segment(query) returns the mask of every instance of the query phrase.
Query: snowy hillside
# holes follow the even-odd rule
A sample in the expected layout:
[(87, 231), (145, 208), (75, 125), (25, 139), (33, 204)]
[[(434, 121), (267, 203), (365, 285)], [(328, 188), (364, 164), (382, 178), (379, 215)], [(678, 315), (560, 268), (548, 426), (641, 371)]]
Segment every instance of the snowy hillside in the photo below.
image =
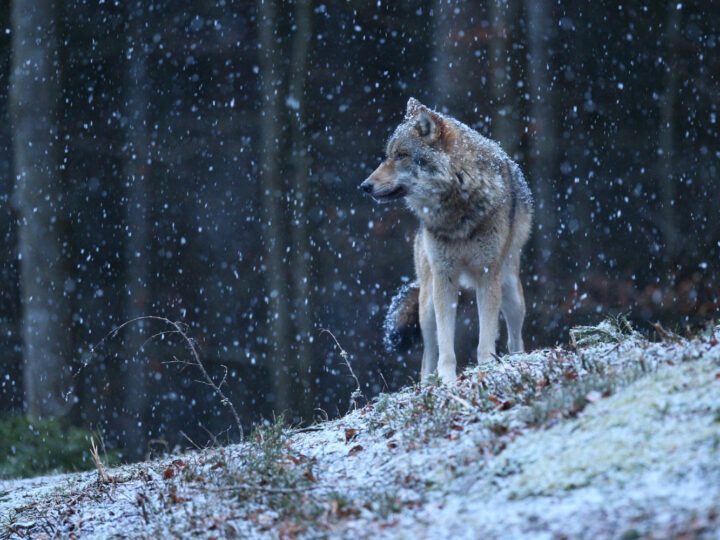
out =
[(662, 342), (650, 343), (619, 321), (573, 330), (572, 346), (510, 356), (466, 371), (455, 388), (431, 385), (384, 395), (346, 417), (296, 431), (277, 424), (266, 426), (240, 445), (192, 452), (162, 460), (106, 470), (104, 479), (96, 472), (0, 482), (0, 538), (71, 536), (86, 538), (199, 536), (208, 538), (245, 537), (555, 538), (564, 536), (594, 538), (678, 537), (718, 538), (720, 528), (720, 327), (688, 340), (665, 333)]

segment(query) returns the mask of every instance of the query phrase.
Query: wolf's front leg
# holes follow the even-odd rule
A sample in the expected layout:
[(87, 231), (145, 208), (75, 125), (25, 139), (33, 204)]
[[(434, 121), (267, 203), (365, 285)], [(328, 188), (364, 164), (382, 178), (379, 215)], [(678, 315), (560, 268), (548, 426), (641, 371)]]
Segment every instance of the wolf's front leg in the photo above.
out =
[(438, 351), (437, 330), (433, 299), (433, 291), (431, 279), (428, 279), (420, 283), (419, 304), (419, 319), (423, 343), (423, 350), (421, 376), (423, 383), (436, 370), (438, 359)]
[(494, 358), (496, 350), (495, 345), (498, 329), (498, 323), (501, 300), (501, 281), (499, 272), (495, 272), (485, 276), (484, 278), (478, 285), (476, 293), (479, 322), (480, 326), (479, 331), (479, 342), (477, 352), (479, 362)]
[(454, 348), (454, 342), (455, 326), (458, 292), (457, 280), (452, 280), (449, 275), (433, 271), (433, 297), (437, 330), (437, 338), (439, 354), (438, 363), (438, 374), (443, 382), (447, 384), (453, 383), (456, 379), (456, 360)]

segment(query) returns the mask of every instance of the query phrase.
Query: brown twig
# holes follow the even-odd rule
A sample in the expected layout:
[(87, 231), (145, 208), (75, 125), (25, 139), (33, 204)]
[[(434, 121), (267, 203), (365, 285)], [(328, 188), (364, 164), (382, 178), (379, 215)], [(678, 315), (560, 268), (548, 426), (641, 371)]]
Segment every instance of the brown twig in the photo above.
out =
[(113, 480), (107, 475), (101, 460), (99, 456), (99, 452), (94, 440), (94, 437), (91, 436), (91, 456), (94, 462), (97, 469), (98, 473), (99, 480), (103, 483), (109, 483)]
[(606, 356), (607, 356), (619, 348), (622, 344), (622, 342), (617, 343), (617, 344), (607, 351), (599, 356), (597, 357), (599, 358), (603, 358)]
[(202, 448), (193, 441), (184, 431), (180, 430), (179, 433), (184, 437), (198, 450), (203, 450), (203, 448)]
[(379, 369), (378, 368), (378, 372), (383, 382), (385, 392), (390, 392), (389, 387), (387, 382), (382, 371)]
[(651, 324), (654, 328), (664, 343), (676, 342), (679, 341), (679, 337), (672, 332), (667, 330), (661, 325), (659, 321)]
[(288, 494), (291, 493), (304, 493), (310, 490), (316, 490), (321, 489), (321, 486), (305, 486), (301, 488), (275, 488), (257, 485), (255, 484), (236, 484), (230, 487), (220, 488), (208, 488), (204, 487), (200, 488), (188, 488), (191, 489), (198, 489), (204, 492), (231, 492), (241, 490), (253, 491), (258, 491), (270, 493)]

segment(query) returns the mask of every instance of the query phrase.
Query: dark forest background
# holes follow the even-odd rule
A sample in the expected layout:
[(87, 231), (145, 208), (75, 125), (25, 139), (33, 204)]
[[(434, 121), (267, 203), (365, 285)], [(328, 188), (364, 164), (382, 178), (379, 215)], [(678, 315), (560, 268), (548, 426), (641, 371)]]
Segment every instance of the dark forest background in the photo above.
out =
[[(529, 349), (563, 343), (571, 325), (596, 322), (610, 314), (627, 313), (641, 331), (651, 332), (651, 321), (679, 330), (716, 317), (720, 294), (719, 139), (720, 2), (553, 2), (548, 0), (455, 2), (441, 0), (379, 1), (87, 1), (17, 0), (0, 6), (0, 414), (60, 415), (72, 424), (103, 430), (107, 441), (133, 459), (146, 454), (153, 440), (184, 444), (180, 431), (201, 443), (232, 425), (231, 417), (193, 368), (166, 363), (189, 354), (175, 335), (147, 338), (168, 328), (148, 320), (128, 327), (92, 349), (117, 324), (145, 314), (185, 322), (210, 373), (219, 381), (227, 366), (227, 392), (246, 426), (284, 410), (295, 421), (345, 412), (354, 383), (327, 328), (347, 351), (366, 397), (407, 384), (419, 376), (419, 350), (390, 355), (382, 350), (381, 327), (385, 307), (399, 284), (413, 276), (411, 242), (417, 222), (400, 204), (379, 207), (356, 188), (380, 161), (386, 139), (402, 117), (410, 95), (499, 141), (523, 168), (536, 199), (536, 223), (522, 270), (529, 310), (524, 333)], [(471, 306), (460, 311), (459, 360), (474, 361), (476, 317)]]

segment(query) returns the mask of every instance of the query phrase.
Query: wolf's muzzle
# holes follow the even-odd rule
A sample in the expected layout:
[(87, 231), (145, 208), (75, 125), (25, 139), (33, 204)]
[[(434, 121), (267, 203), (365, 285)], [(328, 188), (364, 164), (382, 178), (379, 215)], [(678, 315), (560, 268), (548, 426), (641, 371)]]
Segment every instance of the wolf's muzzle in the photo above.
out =
[(364, 192), (370, 194), (373, 190), (373, 186), (368, 180), (364, 180), (359, 186)]

